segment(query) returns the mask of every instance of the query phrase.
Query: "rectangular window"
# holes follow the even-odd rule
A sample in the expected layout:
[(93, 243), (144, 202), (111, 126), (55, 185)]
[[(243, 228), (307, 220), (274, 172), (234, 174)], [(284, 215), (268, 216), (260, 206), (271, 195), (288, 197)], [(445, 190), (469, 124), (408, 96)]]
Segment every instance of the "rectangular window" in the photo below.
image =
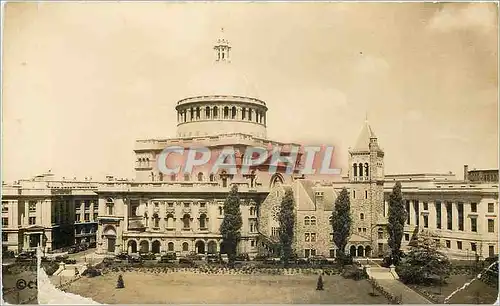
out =
[(306, 258), (310, 257), (310, 250), (309, 249), (305, 249), (304, 252), (304, 254)]
[(2, 218), (2, 227), (8, 227), (9, 224), (8, 219), (9, 218), (4, 217), (6, 218)]
[(451, 241), (450, 240), (446, 240), (446, 242), (445, 240), (446, 248), (451, 248)]
[(365, 199), (368, 199), (368, 193), (369, 192), (365, 191)]
[(488, 203), (488, 213), (494, 213), (494, 203)]
[(423, 218), (424, 224), (424, 228), (428, 228), (428, 215), (424, 215)]
[(488, 219), (488, 231), (489, 233), (493, 233), (495, 232), (495, 228), (494, 221), (493, 219)]
[(457, 241), (457, 249), (462, 250), (462, 241)]
[(7, 242), (8, 240), (8, 234), (6, 233), (2, 233), (2, 240), (3, 242)]
[(407, 233), (404, 234), (405, 240), (405, 241), (409, 241), (410, 239), (410, 235)]
[(316, 233), (311, 233), (311, 242), (316, 242)]
[(36, 202), (34, 201), (29, 201), (29, 212), (35, 212), (36, 210)]
[(448, 230), (452, 230), (452, 219), (453, 215), (452, 210), (452, 203), (448, 202), (446, 202), (446, 206), (447, 220), (447, 228)]
[(471, 212), (476, 213), (477, 211), (477, 203), (471, 203)]
[(366, 230), (368, 229), (364, 228), (362, 229), (363, 233), (366, 233), (368, 231)]
[(75, 214), (75, 221), (76, 223), (80, 222), (80, 214), (76, 213), (78, 214)]
[(255, 247), (255, 241), (253, 240), (251, 240), (251, 247)]
[(358, 233), (361, 233), (361, 228), (358, 228)]
[(489, 253), (489, 257), (493, 257), (495, 254), (494, 247), (495, 246), (491, 245), (488, 247)]
[(311, 256), (316, 256), (316, 249), (311, 249)]
[(75, 209), (77, 210), (81, 209), (81, 201), (79, 200), (75, 200)]
[(477, 250), (476, 243), (471, 243), (471, 251), (476, 252)]
[(29, 217), (29, 225), (35, 225), (36, 223), (36, 217)]
[(423, 202), (423, 209), (424, 211), (428, 211), (428, 202)]
[(471, 218), (471, 231), (473, 232), (477, 232), (477, 218)]
[(310, 234), (309, 233), (305, 233), (305, 242), (310, 242)]
[(84, 216), (84, 218), (85, 222), (89, 222), (90, 220), (90, 214), (89, 213), (85, 213)]
[(2, 201), (2, 212), (8, 212), (8, 201)]
[(85, 210), (90, 210), (90, 201), (86, 200), (85, 199), (84, 204)]
[(460, 203), (457, 203), (458, 217), (458, 230), (463, 231), (464, 229), (464, 205), (462, 202), (458, 202)]
[(98, 217), (98, 215), (99, 214), (95, 213), (93, 215), (93, 220), (96, 221), (97, 221)]

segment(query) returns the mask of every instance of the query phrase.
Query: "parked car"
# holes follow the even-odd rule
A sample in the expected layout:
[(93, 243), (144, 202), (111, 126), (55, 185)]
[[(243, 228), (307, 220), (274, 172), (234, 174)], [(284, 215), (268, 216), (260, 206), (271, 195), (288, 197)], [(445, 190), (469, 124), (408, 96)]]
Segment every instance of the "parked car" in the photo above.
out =
[(139, 255), (135, 254), (130, 254), (132, 255), (128, 256), (128, 262), (131, 263), (142, 263), (143, 259)]
[(219, 255), (215, 254), (208, 254), (206, 259), (208, 263), (219, 263), (220, 261)]
[(254, 261), (265, 261), (265, 259), (266, 259), (270, 256), (266, 255), (256, 255), (254, 259)]
[(247, 253), (243, 253), (236, 256), (236, 261), (249, 261), (250, 259), (249, 255)]
[(193, 266), (195, 265), (195, 263), (193, 259), (189, 257), (183, 257), (179, 259), (179, 264), (181, 264)]
[(156, 255), (152, 253), (139, 253), (139, 257), (140, 256), (142, 260), (154, 260), (156, 259)]
[(312, 264), (317, 265), (324, 265), (328, 264), (328, 260), (323, 256), (313, 256), (309, 258), (309, 262)]
[(73, 254), (78, 252), (77, 248), (73, 246), (74, 247), (71, 247), (67, 248), (66, 252), (69, 254)]
[(269, 264), (276, 264), (280, 262), (282, 260), (278, 257), (269, 257), (264, 260), (264, 263)]
[(161, 256), (159, 262), (162, 263), (168, 263), (176, 260), (176, 253), (174, 252), (169, 252)]
[(129, 256), (126, 252), (121, 252), (121, 253), (115, 256), (115, 259), (123, 260), (127, 260)]
[(32, 252), (23, 252), (17, 255), (19, 256), (16, 257), (16, 261), (20, 262), (23, 261), (31, 261), (36, 259), (36, 258)]

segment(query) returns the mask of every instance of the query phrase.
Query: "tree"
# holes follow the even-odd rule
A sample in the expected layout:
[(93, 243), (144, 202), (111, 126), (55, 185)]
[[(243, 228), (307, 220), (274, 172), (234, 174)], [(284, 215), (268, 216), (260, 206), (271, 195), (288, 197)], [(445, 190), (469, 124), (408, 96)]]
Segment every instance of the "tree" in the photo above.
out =
[(124, 284), (123, 278), (121, 274), (118, 277), (116, 288), (123, 288), (125, 287)]
[(348, 242), (350, 236), (350, 232), (352, 221), (350, 210), (350, 203), (349, 194), (346, 188), (343, 188), (339, 196), (336, 200), (334, 205), (334, 209), (332, 215), (332, 220), (333, 240), (335, 244), (338, 249), (338, 257), (343, 259), (345, 256), (345, 248)]
[(324, 290), (323, 285), (322, 275), (320, 274), (317, 282), (317, 286), (316, 290)]
[(438, 237), (428, 232), (421, 232), (415, 237), (414, 242), (410, 247), (410, 250), (405, 257), (397, 267), (396, 270), (402, 281), (406, 283), (414, 283), (419, 284), (427, 282), (443, 282), (448, 278), (451, 272), (451, 264), (446, 255), (439, 251), (440, 246)]
[(240, 240), (241, 236), (240, 230), (242, 226), (242, 220), (240, 208), (240, 200), (238, 192), (238, 185), (233, 185), (224, 203), (224, 218), (222, 223), (220, 227), (220, 231), (222, 238), (222, 244), (223, 244), (228, 256), (229, 263), (234, 263), (236, 255), (237, 246)]
[(401, 251), (400, 251), (403, 234), (404, 226), (407, 216), (402, 197), (401, 186), (400, 182), (397, 182), (393, 188), (393, 192), (389, 195), (388, 218), (388, 244), (391, 249), (391, 263), (398, 263), (401, 256)]
[(282, 250), (281, 255), (283, 263), (287, 267), (291, 256), (293, 251), (292, 245), (293, 241), (294, 231), (295, 218), (294, 211), (294, 201), (293, 192), (291, 188), (286, 190), (285, 195), (282, 200), (281, 205), (279, 216), (279, 236)]

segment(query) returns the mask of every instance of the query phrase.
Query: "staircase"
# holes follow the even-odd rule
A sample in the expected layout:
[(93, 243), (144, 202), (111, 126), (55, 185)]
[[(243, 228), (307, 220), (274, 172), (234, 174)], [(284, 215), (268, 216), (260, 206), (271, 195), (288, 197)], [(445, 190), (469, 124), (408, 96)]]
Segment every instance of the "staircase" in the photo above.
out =
[(373, 278), (377, 280), (385, 279), (396, 280), (394, 279), (399, 279), (399, 276), (395, 273), (394, 269), (381, 267), (369, 267), (365, 269), (367, 273), (369, 277), (369, 278)]
[(278, 255), (280, 250), (280, 245), (276, 238), (269, 237), (260, 232), (259, 231), (258, 240), (258, 253), (260, 254), (264, 254), (273, 256), (277, 256)]

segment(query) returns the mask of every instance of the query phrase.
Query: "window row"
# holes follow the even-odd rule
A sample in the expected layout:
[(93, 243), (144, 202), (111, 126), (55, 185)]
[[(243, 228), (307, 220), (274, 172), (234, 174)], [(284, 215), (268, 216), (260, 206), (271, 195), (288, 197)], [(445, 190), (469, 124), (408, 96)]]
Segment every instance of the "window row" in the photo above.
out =
[(196, 107), (192, 107), (188, 109), (180, 110), (178, 113), (178, 122), (181, 123), (199, 120), (214, 119), (222, 119), (243, 120), (250, 121), (263, 124), (266, 124), (266, 117), (265, 112), (257, 109), (247, 108), (241, 108), (225, 106), (226, 107), (208, 106), (204, 107), (206, 108)]
[(316, 242), (316, 233), (306, 233), (304, 234), (305, 236), (305, 242)]

